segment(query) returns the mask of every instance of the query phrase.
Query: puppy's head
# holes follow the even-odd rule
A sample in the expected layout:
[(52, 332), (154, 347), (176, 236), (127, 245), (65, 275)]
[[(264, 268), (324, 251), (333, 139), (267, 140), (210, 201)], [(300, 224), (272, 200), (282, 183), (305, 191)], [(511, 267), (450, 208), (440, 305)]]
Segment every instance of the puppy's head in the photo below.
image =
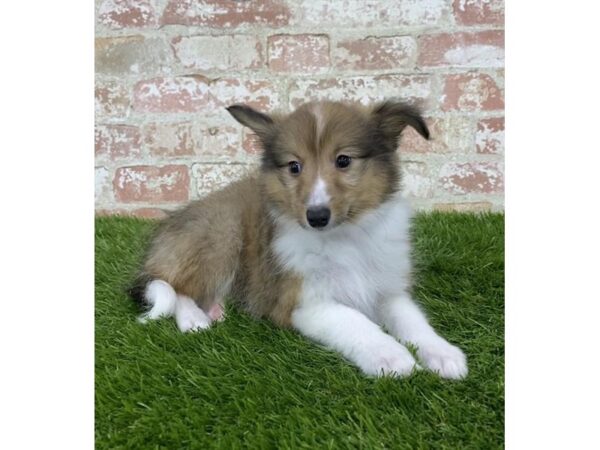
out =
[(367, 211), (375, 209), (398, 190), (400, 174), (399, 162), (396, 151), (401, 133), (406, 126), (412, 126), (424, 139), (429, 139), (429, 131), (417, 109), (402, 103), (387, 101), (370, 108), (335, 102), (308, 103), (286, 116), (270, 116), (243, 105), (234, 105), (227, 108), (237, 121), (253, 130), (262, 145), (262, 181), (265, 194), (272, 208), (278, 213), (294, 219), (303, 227), (318, 230), (327, 230), (346, 222), (355, 220)]

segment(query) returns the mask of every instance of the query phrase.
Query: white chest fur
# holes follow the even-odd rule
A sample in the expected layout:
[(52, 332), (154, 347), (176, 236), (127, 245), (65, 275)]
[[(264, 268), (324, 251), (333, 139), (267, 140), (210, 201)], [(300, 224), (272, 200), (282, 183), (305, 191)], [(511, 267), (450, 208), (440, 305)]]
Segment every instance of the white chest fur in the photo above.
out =
[(409, 276), (411, 268), (409, 231), (410, 223), (410, 210), (406, 202), (399, 197), (395, 197), (377, 209), (367, 214), (354, 224), (344, 224), (328, 231), (320, 231), (305, 229), (295, 222), (281, 218), (277, 219), (277, 230), (273, 245), (273, 250), (279, 261), (286, 269), (296, 272), (303, 278), (303, 293), (301, 301), (306, 302), (334, 301), (354, 307), (370, 317), (374, 317), (379, 300), (384, 297), (403, 293), (409, 286)]

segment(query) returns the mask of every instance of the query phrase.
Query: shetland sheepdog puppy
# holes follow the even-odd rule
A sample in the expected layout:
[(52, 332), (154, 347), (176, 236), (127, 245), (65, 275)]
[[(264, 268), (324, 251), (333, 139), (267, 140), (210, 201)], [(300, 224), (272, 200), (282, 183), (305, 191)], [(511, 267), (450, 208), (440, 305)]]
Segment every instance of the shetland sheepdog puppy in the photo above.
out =
[[(404, 376), (423, 366), (445, 378), (459, 379), (467, 375), (466, 358), (462, 351), (437, 334), (411, 296), (410, 209), (400, 195), (400, 165), (397, 149), (402, 131), (409, 125), (427, 140), (430, 132), (416, 108), (398, 102), (387, 101), (368, 108), (356, 105), (334, 102), (307, 103), (288, 115), (268, 115), (244, 105), (234, 105), (226, 108), (234, 118), (255, 133), (262, 147), (261, 166), (256, 173), (190, 204), (163, 221), (152, 240), (139, 275), (130, 293), (148, 308), (141, 320), (173, 316), (182, 332), (203, 330), (222, 318), (224, 302), (229, 301), (256, 317), (267, 318), (279, 326), (293, 328), (305, 336), (338, 352), (368, 375)], [(415, 346), (417, 361), (404, 344)]]

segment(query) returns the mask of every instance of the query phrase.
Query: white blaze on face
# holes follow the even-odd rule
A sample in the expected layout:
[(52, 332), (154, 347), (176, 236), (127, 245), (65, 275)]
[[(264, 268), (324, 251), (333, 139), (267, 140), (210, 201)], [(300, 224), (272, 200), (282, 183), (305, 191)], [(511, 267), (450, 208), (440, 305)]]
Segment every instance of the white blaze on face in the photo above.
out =
[(316, 136), (317, 142), (318, 142), (322, 133), (325, 123), (324, 115), (323, 114), (322, 107), (320, 103), (316, 103), (312, 108), (312, 112), (316, 120), (316, 125), (317, 129)]
[(312, 190), (308, 202), (308, 207), (323, 206), (327, 206), (331, 199), (327, 191), (327, 187), (325, 181), (320, 177), (318, 177)]

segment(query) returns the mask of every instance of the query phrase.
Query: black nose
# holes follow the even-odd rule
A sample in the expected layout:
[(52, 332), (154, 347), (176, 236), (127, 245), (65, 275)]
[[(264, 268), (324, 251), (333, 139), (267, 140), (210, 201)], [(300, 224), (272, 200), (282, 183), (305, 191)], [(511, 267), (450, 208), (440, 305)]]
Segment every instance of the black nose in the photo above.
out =
[(307, 219), (310, 226), (316, 228), (320, 228), (325, 227), (328, 223), (331, 216), (330, 209), (325, 207), (319, 207), (315, 208), (309, 208), (307, 211)]

